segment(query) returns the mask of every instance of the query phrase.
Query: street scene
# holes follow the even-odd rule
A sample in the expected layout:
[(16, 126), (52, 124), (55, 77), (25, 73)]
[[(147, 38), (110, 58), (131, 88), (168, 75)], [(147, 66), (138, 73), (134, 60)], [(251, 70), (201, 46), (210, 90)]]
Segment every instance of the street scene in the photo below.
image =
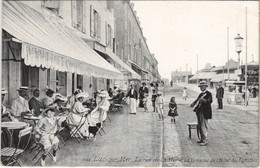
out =
[(24, 1), (11, 1), (3, 0), (1, 4), (2, 47), (1, 74), (1, 166), (11, 166), (32, 167), (36, 166), (81, 167), (101, 166), (124, 167), (259, 167), (259, 1), (253, 1), (141, 1), (119, 0), (115, 1), (103, 0), (88, 1), (82, 0), (60, 1), (56, 0)]

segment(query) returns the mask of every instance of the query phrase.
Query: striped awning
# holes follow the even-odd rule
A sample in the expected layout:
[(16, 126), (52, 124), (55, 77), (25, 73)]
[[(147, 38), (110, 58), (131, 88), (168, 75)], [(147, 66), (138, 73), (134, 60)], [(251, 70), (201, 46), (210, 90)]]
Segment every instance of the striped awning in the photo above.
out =
[(51, 68), (59, 71), (76, 73), (78, 74), (92, 76), (103, 78), (118, 79), (123, 79), (123, 74), (100, 56), (77, 35), (74, 33), (72, 28), (67, 27), (59, 22), (57, 18), (53, 18), (50, 16), (46, 16), (24, 4), (22, 2), (12, 1), (2, 1), (2, 28), (7, 32), (22, 42), (22, 52), (21, 57), (23, 58), (26, 65), (47, 68)]

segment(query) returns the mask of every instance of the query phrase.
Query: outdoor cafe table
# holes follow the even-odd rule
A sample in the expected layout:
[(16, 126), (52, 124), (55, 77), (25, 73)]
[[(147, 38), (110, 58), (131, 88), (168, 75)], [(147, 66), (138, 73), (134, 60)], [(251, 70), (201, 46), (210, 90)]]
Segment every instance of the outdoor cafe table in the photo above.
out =
[(17, 130), (22, 129), (28, 126), (28, 124), (24, 122), (1, 122), (1, 128), (6, 128), (10, 135), (10, 147), (12, 146), (13, 142), (13, 130)]
[(36, 127), (36, 125), (38, 120), (40, 120), (40, 117), (34, 116), (30, 116), (26, 115), (22, 117), (27, 120), (32, 120), (34, 123)]

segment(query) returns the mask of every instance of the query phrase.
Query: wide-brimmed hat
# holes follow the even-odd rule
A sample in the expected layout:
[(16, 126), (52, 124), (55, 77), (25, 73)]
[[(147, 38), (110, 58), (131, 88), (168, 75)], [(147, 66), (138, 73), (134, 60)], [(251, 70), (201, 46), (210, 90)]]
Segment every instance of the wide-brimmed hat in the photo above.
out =
[(51, 110), (52, 111), (53, 111), (55, 116), (59, 114), (59, 111), (57, 109), (53, 108), (49, 107), (51, 108), (47, 108), (42, 111), (42, 115), (44, 118), (47, 114), (47, 111)]
[(85, 92), (80, 92), (82, 93), (78, 93), (76, 96), (76, 100), (77, 99), (81, 97), (85, 98), (89, 97), (89, 94)]
[(198, 86), (199, 87), (203, 86), (207, 86), (208, 88), (208, 85), (206, 81), (200, 81), (200, 82)]
[(101, 92), (97, 95), (100, 97), (109, 97), (109, 96), (108, 92), (103, 90), (104, 91), (99, 91)]
[(17, 88), (17, 91), (29, 91), (29, 87), (25, 86), (21, 86), (18, 90)]
[(8, 92), (4, 89), (6, 88), (2, 88), (1, 93), (2, 94), (7, 94)]

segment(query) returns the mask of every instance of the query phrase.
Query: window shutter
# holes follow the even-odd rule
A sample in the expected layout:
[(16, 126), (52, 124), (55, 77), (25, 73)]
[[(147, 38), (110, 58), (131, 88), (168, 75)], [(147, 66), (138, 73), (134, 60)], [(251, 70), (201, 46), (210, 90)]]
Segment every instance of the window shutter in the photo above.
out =
[(110, 34), (111, 40), (110, 38), (112, 48), (114, 49), (114, 39), (112, 25), (111, 28)]
[(72, 14), (72, 25), (73, 27), (77, 27), (77, 5), (76, 0), (71, 0), (72, 10), (71, 8), (72, 12), (71, 10)]
[(98, 28), (97, 34), (98, 40), (101, 40), (101, 18), (99, 14), (98, 15), (98, 26), (97, 24)]
[(86, 13), (86, 1), (83, 1), (83, 18), (82, 22), (83, 30), (82, 28), (83, 33), (86, 33), (86, 20), (87, 22)]
[(106, 46), (108, 46), (108, 25), (106, 20), (105, 24), (105, 28), (106, 36)]
[(90, 5), (90, 36), (93, 37), (94, 37), (94, 17), (92, 5)]

